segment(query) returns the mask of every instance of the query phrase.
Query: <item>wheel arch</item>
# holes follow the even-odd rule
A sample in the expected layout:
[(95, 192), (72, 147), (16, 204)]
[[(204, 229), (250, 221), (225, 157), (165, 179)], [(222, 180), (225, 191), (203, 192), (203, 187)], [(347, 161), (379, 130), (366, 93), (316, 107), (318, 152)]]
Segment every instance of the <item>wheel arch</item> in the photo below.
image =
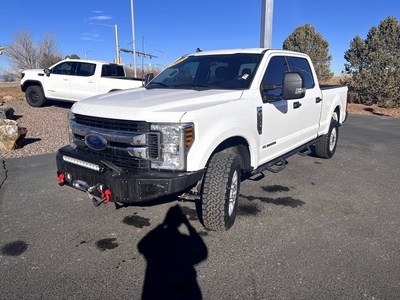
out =
[(242, 137), (237, 136), (231, 137), (227, 139), (220, 143), (212, 153), (208, 161), (209, 161), (214, 154), (220, 152), (225, 153), (229, 153), (237, 155), (240, 163), (241, 168), (244, 172), (251, 170), (251, 160), (249, 146), (247, 140)]
[(43, 86), (41, 82), (40, 81), (32, 80), (27, 80), (29, 81), (25, 81), (21, 86), (21, 90), (22, 92), (26, 92), (26, 89), (31, 86), (38, 86), (43, 89)]

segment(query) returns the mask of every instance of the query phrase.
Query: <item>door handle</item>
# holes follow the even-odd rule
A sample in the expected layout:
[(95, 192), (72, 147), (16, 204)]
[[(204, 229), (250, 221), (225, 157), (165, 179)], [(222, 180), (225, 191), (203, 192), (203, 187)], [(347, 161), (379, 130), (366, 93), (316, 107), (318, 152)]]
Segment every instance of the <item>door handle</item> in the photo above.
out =
[(322, 98), (321, 97), (317, 97), (316, 99), (316, 103), (318, 103), (322, 101)]
[(293, 103), (293, 108), (295, 109), (299, 108), (302, 104), (298, 101)]

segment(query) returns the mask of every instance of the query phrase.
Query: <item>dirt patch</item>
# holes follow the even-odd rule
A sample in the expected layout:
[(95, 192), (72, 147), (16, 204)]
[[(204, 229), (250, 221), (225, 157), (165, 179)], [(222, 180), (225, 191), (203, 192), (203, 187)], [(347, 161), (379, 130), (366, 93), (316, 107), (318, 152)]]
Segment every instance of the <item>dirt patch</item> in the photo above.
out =
[(0, 101), (9, 100), (17, 100), (24, 99), (24, 94), (21, 90), (19, 83), (0, 83)]

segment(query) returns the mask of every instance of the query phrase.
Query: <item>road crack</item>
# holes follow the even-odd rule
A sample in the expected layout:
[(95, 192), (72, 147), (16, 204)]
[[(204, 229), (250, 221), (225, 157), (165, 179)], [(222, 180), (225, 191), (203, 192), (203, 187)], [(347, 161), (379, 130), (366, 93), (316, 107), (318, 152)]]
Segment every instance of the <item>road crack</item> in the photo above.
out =
[(6, 181), (8, 177), (8, 171), (6, 167), (6, 163), (4, 159), (2, 162), (2, 167), (4, 170), (5, 177), (4, 178), (0, 184), (0, 189), (1, 189), (3, 185)]

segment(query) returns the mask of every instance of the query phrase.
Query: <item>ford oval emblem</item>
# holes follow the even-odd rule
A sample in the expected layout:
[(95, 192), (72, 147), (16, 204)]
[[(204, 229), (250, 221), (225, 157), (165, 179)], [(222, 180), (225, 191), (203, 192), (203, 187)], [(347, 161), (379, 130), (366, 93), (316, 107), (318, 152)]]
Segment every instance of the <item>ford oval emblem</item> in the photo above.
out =
[(87, 133), (85, 137), (85, 144), (90, 148), (97, 151), (100, 151), (105, 149), (107, 145), (107, 141), (105, 138), (98, 134), (94, 133)]

